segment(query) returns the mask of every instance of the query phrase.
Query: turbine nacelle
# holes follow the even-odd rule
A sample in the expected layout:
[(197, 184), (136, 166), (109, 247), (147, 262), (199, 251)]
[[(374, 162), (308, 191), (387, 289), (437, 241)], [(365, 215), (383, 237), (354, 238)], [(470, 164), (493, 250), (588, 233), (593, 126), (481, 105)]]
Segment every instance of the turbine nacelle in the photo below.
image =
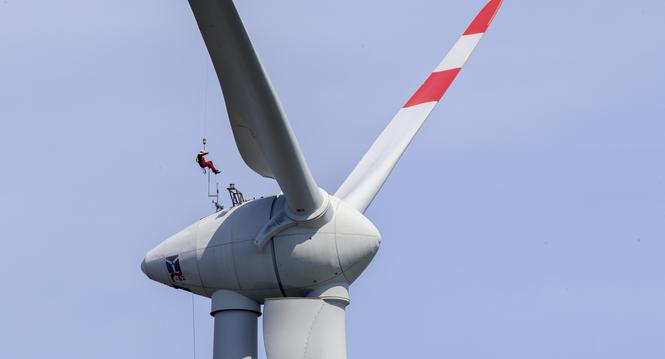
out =
[(275, 196), (251, 201), (239, 206), (205, 217), (174, 235), (147, 253), (141, 266), (146, 276), (158, 282), (209, 297), (218, 290), (232, 290), (262, 303), (265, 298), (293, 296), (303, 296), (315, 289), (331, 283), (351, 283), (356, 280), (372, 260), (380, 245), (380, 234), (374, 225), (362, 214), (335, 197), (329, 196), (329, 204), (326, 214), (318, 219), (308, 222), (297, 223), (275, 234), (262, 249), (256, 244), (255, 239), (268, 223), (286, 207), (284, 196)]

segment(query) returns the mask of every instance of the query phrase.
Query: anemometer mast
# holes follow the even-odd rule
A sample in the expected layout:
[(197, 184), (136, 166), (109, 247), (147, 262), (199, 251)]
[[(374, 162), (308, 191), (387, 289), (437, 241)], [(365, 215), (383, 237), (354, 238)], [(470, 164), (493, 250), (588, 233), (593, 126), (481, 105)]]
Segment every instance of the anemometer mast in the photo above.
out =
[[(207, 173), (207, 177), (208, 181), (207, 186), (207, 194), (208, 198), (213, 198), (212, 202), (215, 208), (215, 211), (218, 212), (224, 209), (224, 206), (220, 203), (219, 198), (219, 184), (217, 181), (215, 184), (215, 191), (211, 193), (211, 177), (210, 170), (203, 169), (203, 171)], [(242, 204), (245, 202), (244, 194), (236, 188), (234, 183), (230, 183), (227, 189), (231, 199), (232, 207)], [(206, 150), (207, 141), (206, 137), (202, 139), (203, 150)]]
[[(211, 171), (204, 168), (203, 170), (207, 175), (207, 198), (213, 198), (212, 203), (215, 209), (215, 212), (218, 212), (224, 209), (224, 207), (219, 201), (219, 184), (217, 181), (216, 184), (215, 192), (211, 194)], [(207, 143), (207, 139), (204, 137), (202, 140), (203, 149), (205, 152)]]

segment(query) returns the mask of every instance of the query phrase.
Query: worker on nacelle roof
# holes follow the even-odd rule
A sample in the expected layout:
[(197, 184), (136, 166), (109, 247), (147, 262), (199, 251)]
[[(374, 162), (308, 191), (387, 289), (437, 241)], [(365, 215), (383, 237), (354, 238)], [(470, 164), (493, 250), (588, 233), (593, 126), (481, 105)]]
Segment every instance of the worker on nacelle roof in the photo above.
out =
[(203, 151), (200, 151), (196, 157), (196, 161), (202, 169), (208, 168), (214, 172), (215, 174), (219, 174), (221, 171), (217, 170), (212, 161), (206, 161), (205, 157), (203, 157), (209, 154), (209, 153), (202, 150)]

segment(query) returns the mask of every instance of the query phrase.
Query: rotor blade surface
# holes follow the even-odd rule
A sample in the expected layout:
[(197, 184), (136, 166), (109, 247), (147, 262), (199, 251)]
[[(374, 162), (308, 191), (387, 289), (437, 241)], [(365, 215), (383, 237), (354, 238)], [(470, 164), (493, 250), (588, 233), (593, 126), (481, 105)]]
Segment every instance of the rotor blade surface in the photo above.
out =
[(227, 110), (236, 144), (243, 159), (250, 168), (262, 176), (273, 178), (277, 181), (287, 200), (288, 205), (294, 214), (301, 215), (311, 214), (321, 207), (324, 200), (302, 154), (298, 143), (276, 94), (257, 56), (232, 0), (188, 0), (202, 34), (216, 71), (223, 92)]
[(263, 327), (263, 335), (267, 358), (272, 359), (346, 359), (345, 304), (318, 298), (274, 298), (267, 299), (264, 306)]
[(481, 11), (436, 69), (420, 87), (391, 121), (337, 191), (335, 195), (363, 213), (371, 203), (381, 188), (406, 149), (431, 112), (441, 99), (464, 65), (484, 34), (500, 7), (502, 0), (491, 0)]

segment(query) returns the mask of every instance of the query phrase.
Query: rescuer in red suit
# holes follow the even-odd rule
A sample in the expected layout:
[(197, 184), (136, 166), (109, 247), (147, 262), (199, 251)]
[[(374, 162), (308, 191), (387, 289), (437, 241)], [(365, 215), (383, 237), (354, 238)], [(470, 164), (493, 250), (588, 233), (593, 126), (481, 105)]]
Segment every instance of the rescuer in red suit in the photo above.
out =
[(208, 168), (214, 172), (214, 174), (218, 174), (222, 171), (217, 170), (212, 161), (206, 161), (205, 156), (209, 154), (209, 153), (202, 150), (198, 154), (196, 158), (196, 162), (198, 163), (201, 168)]

